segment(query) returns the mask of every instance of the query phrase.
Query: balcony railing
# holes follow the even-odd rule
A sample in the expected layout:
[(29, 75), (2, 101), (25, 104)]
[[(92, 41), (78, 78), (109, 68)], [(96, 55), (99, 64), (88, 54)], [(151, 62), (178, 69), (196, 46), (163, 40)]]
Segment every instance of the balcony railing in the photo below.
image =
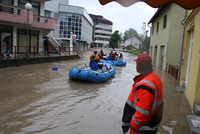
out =
[(8, 7), (4, 6), (3, 7), (0, 3), (0, 12), (4, 12), (7, 13), (20, 15), (21, 13), (21, 9), (17, 9), (17, 6), (16, 8), (10, 7), (6, 6)]
[[(26, 52), (27, 46), (13, 46), (10, 48), (12, 48), (12, 52), (11, 54), (14, 56), (12, 57), (13, 59), (26, 58), (27, 53), (29, 58), (44, 57), (44, 47), (42, 46), (28, 46), (28, 52)], [(58, 47), (56, 48), (52, 46), (47, 47), (48, 49), (48, 51), (47, 56), (49, 57), (62, 56), (73, 55), (77, 55), (81, 58), (83, 58), (84, 57), (82, 53), (81, 52), (78, 47)], [(9, 47), (5, 45), (1, 45), (1, 50), (6, 50), (6, 47)], [(10, 53), (9, 52), (5, 53), (6, 52), (0, 52), (0, 56), (1, 55), (7, 54), (7, 57)]]
[(54, 18), (44, 17), (46, 16), (41, 16), (33, 15), (33, 22), (31, 26), (32, 27), (36, 27), (41, 28), (54, 30), (55, 28), (55, 19)]
[[(28, 10), (26, 9), (14, 6), (2, 4), (0, 2), (0, 21), (9, 22), (18, 23), (27, 25), (27, 18)], [(30, 27), (45, 29), (55, 30), (55, 19), (53, 18), (49, 18), (49, 17), (33, 15), (33, 11), (30, 10), (29, 15), (29, 23)]]

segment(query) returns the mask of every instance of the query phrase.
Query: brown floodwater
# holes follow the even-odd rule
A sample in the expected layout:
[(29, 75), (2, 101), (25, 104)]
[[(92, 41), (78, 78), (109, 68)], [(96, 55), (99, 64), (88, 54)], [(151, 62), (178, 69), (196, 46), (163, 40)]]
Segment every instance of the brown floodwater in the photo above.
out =
[[(16, 67), (0, 68), (0, 134), (26, 134), (30, 133), (45, 134), (116, 134), (122, 134), (121, 123), (121, 119), (124, 105), (131, 90), (134, 75), (136, 75), (135, 64), (133, 61), (137, 56), (127, 53), (123, 53), (124, 58), (127, 62), (126, 66), (115, 68), (116, 72), (115, 76), (104, 83), (92, 83), (90, 82), (70, 80), (67, 73), (74, 67), (81, 67), (85, 63), (89, 64), (89, 57), (94, 51), (86, 51), (82, 53), (86, 56), (82, 59), (54, 62), (41, 64), (27, 65)], [(176, 91), (176, 80), (171, 75), (157, 67), (154, 66), (154, 70), (161, 79), (163, 83), (164, 107), (163, 119), (159, 129), (158, 134), (190, 134), (189, 128), (186, 122), (186, 114), (192, 114), (191, 109), (184, 94)], [(103, 49), (105, 53), (109, 53), (109, 49)], [(58, 67), (57, 71), (52, 70), (53, 67)]]

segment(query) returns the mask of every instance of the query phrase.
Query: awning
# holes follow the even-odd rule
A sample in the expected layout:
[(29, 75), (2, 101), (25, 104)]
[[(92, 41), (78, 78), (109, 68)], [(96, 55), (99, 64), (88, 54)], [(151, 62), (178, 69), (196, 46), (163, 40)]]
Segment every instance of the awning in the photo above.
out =
[(186, 9), (192, 9), (198, 6), (200, 6), (200, 0), (99, 0), (99, 2), (103, 5), (104, 5), (112, 1), (114, 1), (120, 3), (121, 5), (126, 7), (131, 5), (137, 2), (140, 2), (141, 1), (146, 3), (152, 7), (156, 8), (159, 7), (160, 7), (168, 3), (172, 2), (176, 3)]

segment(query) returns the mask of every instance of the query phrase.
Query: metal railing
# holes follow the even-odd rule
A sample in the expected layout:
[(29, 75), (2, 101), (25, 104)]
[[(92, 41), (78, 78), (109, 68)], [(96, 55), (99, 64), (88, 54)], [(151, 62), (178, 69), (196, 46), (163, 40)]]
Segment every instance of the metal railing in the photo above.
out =
[(20, 15), (21, 13), (21, 9), (18, 9), (20, 8), (12, 5), (8, 5), (1, 3), (0, 4), (0, 12), (4, 12), (7, 13)]
[[(27, 54), (29, 59), (30, 58), (44, 57), (45, 52), (45, 48), (44, 46), (28, 46), (28, 52), (26, 52), (26, 50), (27, 46), (11, 46), (11, 53), (13, 55), (13, 59), (26, 58), (27, 58)], [(50, 47), (45, 47), (47, 48), (48, 48), (47, 55), (45, 56), (51, 57), (64, 56), (73, 55), (77, 55), (81, 58), (83, 58), (84, 57), (82, 53), (79, 49), (80, 48), (74, 47), (61, 47), (59, 46), (56, 48), (52, 46), (48, 46)], [(6, 51), (6, 47), (10, 47), (9, 46), (3, 45), (1, 45), (1, 50), (0, 55), (9, 54), (10, 54), (10, 52), (5, 53)], [(4, 50), (3, 52), (1, 51)]]
[[(25, 24), (27, 25), (27, 18), (28, 10), (24, 8), (18, 7), (13, 5), (9, 5), (3, 4), (0, 2), (0, 21), (4, 21), (12, 23), (16, 23)], [(54, 18), (42, 16), (36, 15), (33, 14), (33, 11), (32, 11), (28, 13), (30, 13), (29, 19), (29, 23), (30, 27), (35, 28), (40, 28), (44, 29), (53, 30), (55, 29), (55, 20)]]

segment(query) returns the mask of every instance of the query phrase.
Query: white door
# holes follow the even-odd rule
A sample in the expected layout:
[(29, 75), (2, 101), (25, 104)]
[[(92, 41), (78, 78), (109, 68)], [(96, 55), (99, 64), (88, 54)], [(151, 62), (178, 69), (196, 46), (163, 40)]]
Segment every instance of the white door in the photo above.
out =
[(188, 84), (189, 72), (190, 68), (190, 64), (192, 51), (193, 39), (194, 31), (191, 31), (190, 42), (189, 50), (188, 57), (187, 68), (186, 72), (185, 85), (187, 88)]
[(164, 70), (163, 66), (164, 58), (165, 50), (165, 46), (161, 46), (161, 66)]

